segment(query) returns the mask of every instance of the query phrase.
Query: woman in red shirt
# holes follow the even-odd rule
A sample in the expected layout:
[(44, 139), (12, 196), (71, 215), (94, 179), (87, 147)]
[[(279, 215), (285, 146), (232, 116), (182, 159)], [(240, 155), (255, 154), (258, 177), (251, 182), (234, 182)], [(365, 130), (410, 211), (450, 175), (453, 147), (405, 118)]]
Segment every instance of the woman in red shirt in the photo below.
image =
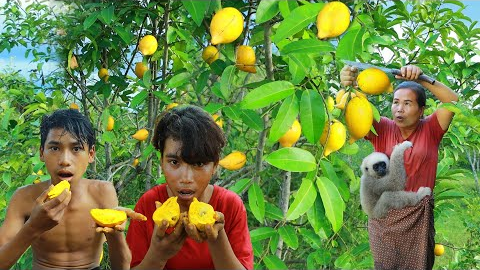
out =
[[(458, 101), (458, 96), (453, 90), (438, 81), (431, 84), (417, 79), (423, 73), (421, 69), (413, 65), (401, 67), (401, 76), (396, 75), (397, 79), (407, 80), (398, 85), (394, 91), (394, 96), (391, 108), (393, 120), (382, 116), (380, 121), (373, 124), (378, 136), (370, 132), (365, 138), (373, 144), (375, 151), (384, 153), (390, 156), (394, 146), (407, 140), (413, 143), (413, 147), (405, 151), (405, 167), (407, 174), (406, 190), (415, 192), (422, 186), (434, 188), (438, 159), (438, 147), (452, 120), (454, 113), (444, 108), (439, 108), (431, 115), (424, 117), (424, 113), (426, 102), (425, 88), (443, 103)], [(434, 236), (435, 232), (433, 224), (433, 197), (429, 196), (416, 206), (398, 210), (392, 210), (384, 219), (370, 219), (368, 224), (370, 244), (376, 269), (432, 269), (434, 261)], [(345, 66), (342, 70), (340, 76), (342, 86), (355, 86), (357, 71), (356, 67)]]

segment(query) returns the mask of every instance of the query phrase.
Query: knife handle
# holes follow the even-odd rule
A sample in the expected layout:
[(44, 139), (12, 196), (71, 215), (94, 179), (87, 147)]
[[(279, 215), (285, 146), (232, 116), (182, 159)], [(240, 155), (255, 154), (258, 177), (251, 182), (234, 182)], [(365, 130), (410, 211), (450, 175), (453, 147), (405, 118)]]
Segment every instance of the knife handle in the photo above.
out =
[[(434, 85), (435, 81), (435, 79), (429, 77), (429, 76), (423, 74), (418, 77), (419, 80), (424, 81), (433, 85)], [(401, 71), (397, 69), (392, 69), (391, 72), (393, 75), (397, 75), (402, 76), (401, 73)]]

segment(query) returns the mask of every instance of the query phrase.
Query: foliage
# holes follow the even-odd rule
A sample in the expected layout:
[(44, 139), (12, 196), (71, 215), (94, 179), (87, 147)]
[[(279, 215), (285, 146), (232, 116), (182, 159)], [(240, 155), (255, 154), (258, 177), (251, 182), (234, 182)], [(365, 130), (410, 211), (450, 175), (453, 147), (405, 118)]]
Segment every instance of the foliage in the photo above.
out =
[[(310, 1), (263, 1), (204, 0), (162, 1), (65, 1), (60, 8), (35, 2), (24, 8), (14, 1), (8, 1), (0, 11), (5, 17), (5, 26), (0, 39), (0, 52), (23, 45), (38, 67), (29, 74), (32, 84), (9, 70), (1, 78), (0, 143), (2, 181), (0, 185), (6, 193), (0, 195), (0, 209), (5, 207), (13, 191), (20, 186), (32, 183), (36, 176), (31, 174), (43, 168), (38, 156), (39, 139), (38, 126), (42, 115), (75, 101), (95, 125), (97, 136), (97, 157), (86, 176), (113, 182), (123, 205), (132, 206), (144, 191), (164, 180), (158, 167), (158, 155), (148, 139), (141, 143), (130, 136), (145, 127), (151, 135), (156, 118), (170, 103), (195, 104), (221, 116), (228, 142), (224, 155), (236, 150), (247, 154), (247, 165), (235, 173), (220, 169), (214, 182), (238, 191), (247, 205), (256, 268), (282, 269), (291, 268), (341, 268), (345, 269), (372, 268), (373, 264), (369, 250), (365, 216), (360, 208), (358, 195), (360, 159), (372, 149), (361, 140), (322, 159), (323, 148), (318, 142), (326, 120), (337, 119), (345, 123), (343, 113), (336, 108), (331, 114), (326, 110), (325, 100), (340, 90), (338, 75), (344, 60), (355, 60), (391, 67), (415, 64), (462, 95), (459, 104), (444, 105), (458, 114), (442, 146), (442, 154), (448, 164), (442, 164), (439, 169), (443, 176), (437, 195), (444, 193), (446, 200), (462, 197), (457, 188), (446, 184), (459, 175), (465, 176), (465, 170), (455, 171), (466, 164), (464, 146), (473, 147), (478, 140), (478, 132), (480, 65), (472, 60), (479, 53), (475, 46), (480, 37), (476, 24), (462, 14), (463, 4), (458, 1), (405, 2), (401, 1), (346, 1), (353, 15), (348, 31), (336, 39), (318, 40), (314, 19), (325, 3)], [(219, 45), (220, 58), (209, 65), (200, 56), (210, 40), (208, 25), (215, 11), (229, 5), (243, 12), (246, 24), (243, 34), (234, 43)], [(249, 45), (255, 49), (257, 61), (256, 75), (240, 71), (234, 66), (237, 45)], [(280, 148), (276, 140), (286, 132), (296, 118), (300, 118), (303, 136), (292, 148)], [(137, 48), (139, 40), (146, 34), (154, 34), (160, 46), (152, 56), (142, 56)], [(389, 116), (390, 94), (368, 97), (381, 115)], [(140, 80), (134, 74), (134, 62), (142, 62), (150, 68)], [(60, 68), (49, 74), (43, 73), (43, 63), (57, 60)], [(110, 76), (106, 82), (95, 76), (100, 68), (108, 68)], [(467, 254), (462, 256), (462, 267), (476, 267)], [(80, 67), (71, 70), (66, 62), (74, 55)], [(115, 118), (114, 131), (106, 131), (108, 116)], [(429, 96), (429, 114), (439, 105)], [(130, 165), (136, 157), (141, 161), (137, 167)]]

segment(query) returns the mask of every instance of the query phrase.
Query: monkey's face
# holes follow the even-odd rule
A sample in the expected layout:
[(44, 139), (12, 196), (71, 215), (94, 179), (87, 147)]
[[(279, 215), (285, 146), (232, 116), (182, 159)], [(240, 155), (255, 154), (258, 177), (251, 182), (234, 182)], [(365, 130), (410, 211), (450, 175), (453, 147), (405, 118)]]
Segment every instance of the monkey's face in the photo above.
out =
[(366, 157), (364, 159), (361, 166), (362, 172), (365, 175), (367, 175), (374, 178), (380, 178), (386, 175), (388, 172), (389, 159), (388, 158), (385, 154), (377, 152), (373, 152), (373, 153)]

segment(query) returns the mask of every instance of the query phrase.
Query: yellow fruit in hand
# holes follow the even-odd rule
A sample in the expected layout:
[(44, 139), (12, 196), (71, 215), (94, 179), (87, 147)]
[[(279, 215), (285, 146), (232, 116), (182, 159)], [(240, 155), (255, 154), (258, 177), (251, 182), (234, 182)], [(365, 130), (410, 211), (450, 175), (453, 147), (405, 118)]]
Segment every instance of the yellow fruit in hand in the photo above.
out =
[(69, 107), (71, 109), (79, 110), (79, 106), (75, 103), (71, 103)]
[(134, 135), (131, 136), (135, 139), (141, 141), (145, 141), (148, 137), (149, 133), (148, 130), (144, 129), (142, 129), (138, 130)]
[(98, 72), (98, 77), (104, 81), (104, 82), (108, 82), (107, 81), (109, 77), (109, 73), (107, 69), (105, 68), (101, 68)]
[(213, 225), (216, 220), (216, 213), (214, 209), (210, 204), (198, 201), (195, 197), (189, 207), (188, 215), (189, 223), (194, 224), (199, 231), (205, 231), (205, 225)]
[(210, 26), (211, 44), (213, 45), (230, 43), (237, 39), (241, 34), (243, 30), (244, 21), (242, 13), (236, 9), (232, 7), (227, 7), (218, 11), (213, 17), (211, 21)]
[(228, 170), (237, 170), (241, 168), (245, 165), (246, 161), (246, 155), (242, 152), (236, 151), (234, 151), (219, 161), (219, 165), (224, 168)]
[(324, 5), (317, 16), (316, 24), (318, 31), (317, 35), (320, 39), (336, 37), (340, 35), (345, 32), (348, 27), (350, 23), (350, 11), (348, 7), (343, 3), (339, 1), (332, 1)]
[(441, 256), (443, 255), (445, 250), (444, 251), (444, 246), (441, 244), (435, 244), (434, 250), (434, 254), (437, 256)]
[(127, 220), (127, 216), (125, 212), (123, 211), (112, 209), (100, 209), (96, 208), (90, 210), (90, 214), (94, 220), (97, 224), (103, 227), (112, 227), (112, 228), (123, 223)]
[(156, 52), (158, 45), (157, 39), (152, 35), (147, 35), (143, 37), (139, 42), (138, 48), (142, 55), (147, 56), (154, 54)]
[(106, 130), (109, 131), (113, 130), (114, 126), (114, 122), (115, 122), (113, 117), (111, 116), (109, 116), (108, 119)]
[(300, 138), (301, 132), (301, 126), (299, 122), (295, 119), (292, 125), (286, 133), (278, 140), (281, 146), (284, 147), (290, 147), (294, 145), (298, 140)]
[(166, 108), (167, 111), (179, 105), (178, 103), (171, 103), (167, 105)]
[(362, 97), (354, 97), (348, 103), (346, 107), (345, 114), (345, 119), (346, 123), (350, 136), (349, 143), (351, 144), (355, 141), (366, 136), (369, 132), (373, 122), (373, 111), (370, 104), (368, 100)]
[(235, 64), (237, 68), (243, 71), (251, 73), (256, 73), (255, 63), (256, 59), (255, 53), (252, 47), (245, 45), (241, 45), (237, 48), (236, 57), (236, 62)]
[(136, 167), (139, 163), (139, 159), (137, 158), (135, 158), (132, 163), (132, 166)]
[(209, 64), (210, 64), (219, 58), (220, 53), (219, 53), (218, 49), (214, 46), (208, 46), (203, 50), (202, 55), (202, 59)]
[(177, 197), (171, 197), (165, 201), (159, 208), (157, 208), (153, 214), (152, 218), (155, 223), (159, 226), (161, 226), (163, 220), (169, 221), (168, 222), (168, 226), (170, 227), (174, 227), (177, 223), (180, 218), (180, 207), (177, 201)]
[(359, 73), (357, 79), (357, 83), (360, 89), (364, 92), (368, 94), (376, 95), (381, 94), (389, 90), (391, 86), (390, 80), (386, 73), (379, 69), (375, 68), (368, 68)]
[(49, 199), (52, 199), (60, 195), (65, 189), (70, 190), (70, 184), (68, 181), (64, 180), (63, 180), (58, 183), (49, 191), (47, 195)]
[(144, 74), (148, 69), (148, 67), (142, 62), (137, 62), (135, 66), (135, 70), (134, 72), (137, 77), (137, 78), (142, 79), (144, 75)]
[(333, 120), (330, 125), (326, 124), (320, 139), (321, 144), (324, 146), (324, 156), (327, 156), (333, 152), (338, 150), (344, 146), (346, 139), (346, 131), (345, 127), (342, 123), (337, 120)]
[(335, 103), (333, 97), (329, 96), (328, 97), (326, 101), (326, 104), (328, 112), (332, 112), (335, 106), (334, 107)]
[(71, 55), (73, 56), (71, 57), (68, 64), (69, 68), (73, 70), (74, 69), (78, 67), (79, 66), (75, 55)]
[(212, 116), (216, 124), (221, 128), (223, 128), (223, 120), (221, 119), (219, 119), (219, 115), (217, 114), (213, 114)]

